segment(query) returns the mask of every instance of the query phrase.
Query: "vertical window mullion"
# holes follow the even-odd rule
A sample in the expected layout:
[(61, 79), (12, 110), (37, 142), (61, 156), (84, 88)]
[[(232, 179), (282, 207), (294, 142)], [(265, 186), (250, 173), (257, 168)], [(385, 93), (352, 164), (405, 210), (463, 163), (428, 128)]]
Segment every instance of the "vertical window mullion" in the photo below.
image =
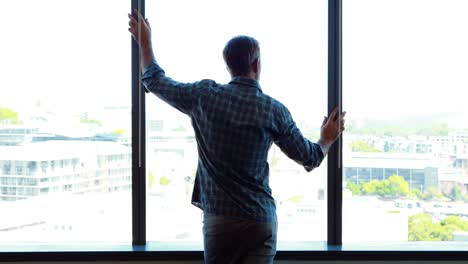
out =
[[(132, 39), (132, 114), (132, 237), (133, 245), (146, 245), (146, 155), (145, 144), (146, 146), (145, 125), (145, 93), (141, 86), (140, 77), (140, 68), (139, 49), (137, 43)], [(145, 0), (131, 0), (131, 10), (138, 9), (144, 17), (145, 11)]]
[[(342, 109), (342, 98), (341, 94), (342, 90), (342, 34), (341, 30), (342, 26), (341, 12), (342, 0), (329, 0), (329, 13), (328, 18), (329, 22), (328, 33), (328, 114), (332, 111), (334, 107), (338, 105), (341, 113)], [(342, 138), (340, 137), (334, 145), (330, 149), (328, 156), (328, 169), (327, 173), (328, 177), (327, 181), (328, 195), (327, 199), (328, 203), (328, 208), (327, 212), (328, 216), (328, 245), (342, 245)]]

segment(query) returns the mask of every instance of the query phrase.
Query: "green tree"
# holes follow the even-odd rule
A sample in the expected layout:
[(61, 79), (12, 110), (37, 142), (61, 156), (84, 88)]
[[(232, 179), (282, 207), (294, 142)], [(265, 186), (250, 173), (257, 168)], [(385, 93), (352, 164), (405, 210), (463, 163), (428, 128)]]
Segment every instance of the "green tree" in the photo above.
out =
[(382, 152), (382, 151), (376, 148), (375, 148), (364, 141), (362, 140), (356, 140), (349, 144), (353, 152)]
[(446, 226), (451, 226), (455, 229), (457, 229), (454, 231), (468, 231), (468, 222), (467, 220), (463, 220), (461, 217), (452, 215), (451, 216), (447, 216), (442, 222), (441, 220), (441, 225)]
[(361, 189), (361, 185), (353, 182), (351, 181), (347, 181), (347, 189), (349, 189), (351, 191), (352, 195), (361, 195), (362, 193)]
[(185, 132), (188, 130), (186, 128), (181, 125), (179, 127), (172, 129), (172, 131), (177, 132)]
[(429, 200), (440, 199), (444, 196), (434, 187), (430, 187), (425, 191), (424, 196), (424, 200)]
[(448, 216), (440, 222), (433, 222), (432, 215), (424, 213), (420, 213), (409, 217), (408, 222), (408, 241), (453, 241), (453, 233), (456, 231), (468, 231), (468, 221), (462, 219), (458, 216)]
[(273, 171), (276, 166), (279, 160), (279, 156), (278, 158), (276, 154), (275, 153), (277, 152), (273, 152), (272, 156), (269, 162), (270, 167), (271, 171), (272, 169)]
[(159, 184), (163, 186), (166, 186), (170, 184), (171, 180), (165, 176), (161, 176), (159, 180)]
[(287, 201), (293, 202), (294, 204), (298, 204), (302, 199), (303, 201), (304, 196), (302, 195), (297, 195), (292, 197), (291, 197), (286, 200)]
[(363, 184), (357, 184), (347, 180), (347, 188), (351, 191), (353, 195), (359, 195), (363, 194), (370, 195), (377, 195), (384, 198), (395, 198), (403, 196), (409, 196), (411, 193), (409, 189), (409, 185), (402, 176), (396, 175), (392, 175), (386, 180), (381, 181), (373, 180)]
[(452, 189), (451, 192), (450, 197), (452, 201), (459, 201), (463, 199), (460, 186), (457, 184), (455, 184)]
[(396, 198), (402, 196), (407, 196), (410, 194), (408, 181), (407, 183), (402, 176), (396, 175), (392, 175), (386, 180), (381, 181), (380, 183), (375, 185), (375, 193), (378, 195), (382, 197), (389, 198)]
[(408, 218), (408, 241), (427, 241), (432, 240), (430, 236), (432, 229), (432, 216), (428, 214), (422, 213), (414, 215), (413, 215)]
[(81, 117), (80, 119), (80, 123), (85, 124), (93, 124), (95, 125), (100, 126), (102, 125), (100, 121), (94, 119), (84, 118), (86, 117)]
[(408, 241), (447, 241), (452, 240), (452, 234), (449, 229), (444, 228), (440, 223), (433, 223), (431, 214), (421, 213), (409, 217), (408, 228)]
[(430, 129), (428, 133), (427, 131), (425, 134), (430, 136), (434, 135), (439, 136), (448, 136), (449, 132), (451, 131), (447, 124), (445, 123), (441, 124), (433, 124)]
[(411, 189), (410, 194), (412, 196), (418, 199), (420, 199), (420, 200), (424, 198), (424, 194), (418, 189)]
[(377, 180), (373, 180), (363, 184), (362, 186), (362, 190), (364, 194), (376, 194), (377, 190), (382, 184), (382, 182)]
[(388, 178), (390, 179), (383, 181), (385, 182), (383, 183), (388, 185), (386, 186), (389, 190), (389, 194), (393, 196), (393, 197), (402, 196), (406, 196), (410, 194), (409, 185), (407, 181), (401, 176), (397, 175), (393, 175)]
[(120, 136), (126, 133), (127, 131), (124, 129), (121, 128), (117, 129), (113, 129), (115, 130), (111, 131), (111, 135), (112, 134)]
[(4, 122), (7, 121), (12, 124), (19, 124), (20, 122), (18, 118), (18, 113), (12, 110), (12, 109), (0, 107), (0, 121)]
[(155, 178), (151, 170), (150, 172), (149, 170), (148, 175), (148, 186), (150, 190), (155, 183)]

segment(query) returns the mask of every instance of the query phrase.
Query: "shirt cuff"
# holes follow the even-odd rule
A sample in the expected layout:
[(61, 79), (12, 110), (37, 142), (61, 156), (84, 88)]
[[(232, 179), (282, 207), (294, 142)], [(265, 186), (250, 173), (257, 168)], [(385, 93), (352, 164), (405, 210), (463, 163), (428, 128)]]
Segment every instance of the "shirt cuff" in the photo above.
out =
[(155, 60), (154, 60), (146, 67), (142, 68), (141, 77), (142, 84), (143, 88), (146, 93), (150, 93), (151, 92), (147, 87), (147, 80), (156, 76), (160, 73), (164, 74), (164, 73), (163, 69), (159, 66)]
[(320, 147), (322, 151), (324, 158), (328, 153), (330, 148), (333, 143), (329, 144), (325, 144), (319, 140), (317, 143)]
[(161, 69), (160, 67), (154, 59), (147, 67), (143, 67), (142, 70), (141, 74), (144, 75), (152, 69), (156, 70), (160, 70)]

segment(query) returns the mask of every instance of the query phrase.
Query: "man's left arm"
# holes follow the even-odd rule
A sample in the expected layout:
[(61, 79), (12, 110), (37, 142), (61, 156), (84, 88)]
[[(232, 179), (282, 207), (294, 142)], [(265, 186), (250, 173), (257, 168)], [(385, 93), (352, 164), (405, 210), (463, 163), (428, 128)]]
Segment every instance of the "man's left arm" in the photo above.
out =
[(326, 145), (322, 145), (317, 143), (313, 143), (303, 136), (293, 120), (288, 110), (285, 108), (280, 128), (280, 132), (274, 137), (274, 142), (281, 150), (288, 157), (305, 168), (308, 172), (320, 165), (327, 153), (328, 149), (325, 150)]
[(286, 107), (285, 106), (279, 115), (283, 117), (281, 119), (280, 133), (275, 137), (274, 142), (287, 156), (301, 165), (308, 171), (310, 171), (314, 168), (319, 166), (328, 152), (330, 147), (344, 130), (344, 122), (345, 111), (338, 116), (338, 106), (333, 110), (329, 118), (325, 117), (321, 125), (320, 138), (317, 143), (313, 143), (304, 137), (296, 125)]

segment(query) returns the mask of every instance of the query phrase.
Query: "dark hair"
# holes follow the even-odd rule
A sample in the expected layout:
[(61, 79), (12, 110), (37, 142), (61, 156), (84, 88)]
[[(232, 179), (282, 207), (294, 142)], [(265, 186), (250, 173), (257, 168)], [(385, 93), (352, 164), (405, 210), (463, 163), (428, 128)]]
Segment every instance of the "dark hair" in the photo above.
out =
[(223, 50), (223, 57), (225, 61), (233, 76), (245, 75), (252, 71), (252, 64), (255, 60), (259, 58), (260, 54), (260, 50), (258, 41), (251, 37), (247, 36), (237, 36), (229, 40)]

